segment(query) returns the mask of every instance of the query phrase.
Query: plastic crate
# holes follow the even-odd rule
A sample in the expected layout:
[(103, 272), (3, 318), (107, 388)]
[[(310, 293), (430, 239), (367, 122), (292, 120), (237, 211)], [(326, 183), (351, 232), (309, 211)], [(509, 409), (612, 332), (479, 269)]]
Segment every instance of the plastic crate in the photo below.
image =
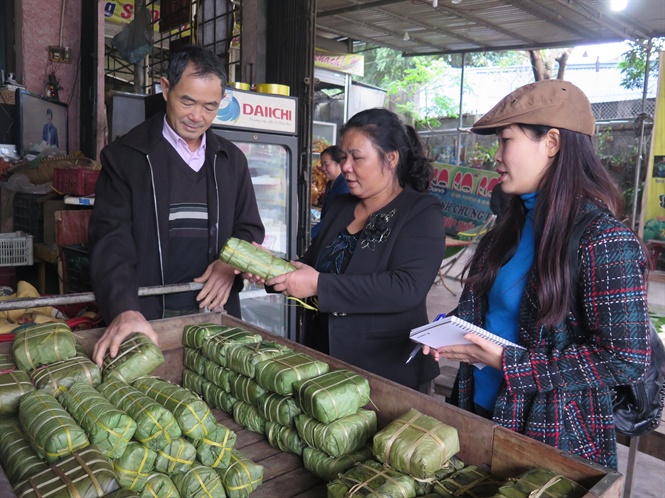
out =
[(86, 248), (80, 244), (75, 245), (63, 246), (62, 248), (65, 265), (65, 288), (67, 292), (88, 292), (92, 290), (90, 279), (90, 268), (88, 252)]
[(23, 232), (30, 234), (34, 237), (33, 243), (40, 243), (44, 241), (44, 226), (42, 205), (37, 200), (45, 196), (41, 194), (33, 194), (18, 192), (14, 197), (13, 211), (14, 225), (14, 230)]
[(33, 236), (20, 232), (7, 233), (0, 234), (0, 267), (33, 266)]
[(53, 189), (62, 194), (81, 196), (85, 196), (94, 195), (95, 191), (95, 187), (100, 171), (87, 168), (57, 168), (54, 170)]

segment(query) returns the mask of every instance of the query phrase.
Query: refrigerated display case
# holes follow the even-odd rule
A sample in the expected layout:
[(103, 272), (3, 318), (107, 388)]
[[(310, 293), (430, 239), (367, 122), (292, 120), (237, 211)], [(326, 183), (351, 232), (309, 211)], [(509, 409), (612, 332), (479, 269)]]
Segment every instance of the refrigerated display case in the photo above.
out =
[[(213, 131), (236, 144), (246, 155), (257, 199), (260, 215), (267, 231), (263, 245), (279, 257), (289, 260), (296, 258), (297, 204), (296, 182), (297, 172), (297, 149), (296, 126), (297, 98), (251, 92), (228, 88), (212, 126)], [(240, 293), (242, 319), (278, 335), (295, 341), (295, 309), (289, 300), (281, 294), (269, 294), (260, 286), (246, 282), (244, 291)]]

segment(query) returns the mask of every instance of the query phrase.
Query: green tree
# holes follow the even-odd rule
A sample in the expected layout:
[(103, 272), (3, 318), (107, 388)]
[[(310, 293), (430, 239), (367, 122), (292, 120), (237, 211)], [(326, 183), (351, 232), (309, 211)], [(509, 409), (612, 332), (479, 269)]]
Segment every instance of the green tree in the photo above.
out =
[[(365, 75), (360, 81), (386, 89), (389, 97), (399, 112), (414, 120), (415, 124), (427, 128), (440, 125), (437, 118), (444, 117), (457, 117), (458, 109), (455, 100), (439, 93), (427, 94), (430, 83), (441, 82), (459, 87), (459, 75), (452, 76), (451, 67), (461, 67), (462, 61), (461, 53), (443, 56), (425, 56), (403, 57), (400, 52), (383, 47), (364, 50), (365, 60)], [(522, 63), (524, 55), (517, 52), (487, 52), (481, 53), (466, 54), (465, 65), (480, 67), (503, 66)], [(420, 92), (425, 92), (418, 105), (414, 98)]]
[[(627, 51), (622, 54), (622, 59), (618, 65), (622, 75), (621, 86), (630, 90), (642, 90), (644, 85), (644, 78), (646, 70), (647, 53), (649, 45), (649, 40), (638, 40), (636, 41), (628, 42), (629, 47)], [(650, 61), (650, 70), (649, 77), (655, 76), (658, 72), (659, 52), (665, 49), (665, 38), (653, 38)]]
[[(389, 82), (386, 87), (389, 96), (393, 101), (400, 112), (412, 118), (417, 125), (429, 128), (440, 124), (437, 119), (442, 116), (457, 116), (452, 99), (439, 95), (424, 99), (425, 104), (418, 107), (411, 97), (422, 91), (432, 82), (451, 79), (449, 73), (450, 65), (440, 57), (414, 57), (414, 67), (405, 69), (402, 79)], [(408, 97), (404, 102), (399, 99), (404, 95)]]
[(364, 76), (358, 79), (365, 83), (384, 88), (389, 82), (402, 79), (405, 70), (415, 67), (414, 58), (408, 58), (402, 57), (400, 52), (384, 47), (379, 47), (362, 52), (365, 58), (364, 69)]
[[(452, 54), (440, 56), (423, 56), (403, 57), (401, 52), (385, 47), (366, 48), (362, 52), (365, 57), (364, 76), (360, 81), (379, 87), (385, 88), (392, 82), (402, 80), (407, 70), (417, 68), (419, 61), (434, 60), (442, 60), (451, 67), (458, 68), (462, 66), (462, 54)], [(473, 67), (503, 67), (523, 64), (527, 57), (524, 52), (516, 51), (504, 51), (500, 52), (482, 52), (465, 54), (465, 65)]]
[[(475, 52), (465, 54), (465, 65), (473, 67), (505, 67), (509, 66), (520, 65), (524, 63), (526, 57), (524, 53), (520, 51), (503, 51), (499, 52)], [(462, 54), (452, 54), (447, 56), (449, 64), (453, 67), (461, 67), (462, 63)]]

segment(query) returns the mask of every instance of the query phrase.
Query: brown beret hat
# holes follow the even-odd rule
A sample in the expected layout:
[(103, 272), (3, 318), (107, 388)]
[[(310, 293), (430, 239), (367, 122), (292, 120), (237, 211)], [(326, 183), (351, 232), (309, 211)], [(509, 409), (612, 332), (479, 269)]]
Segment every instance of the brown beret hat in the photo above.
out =
[(528, 84), (515, 90), (504, 98), (472, 126), (471, 131), (478, 134), (485, 135), (494, 133), (496, 128), (513, 124), (522, 124), (541, 125), (564, 129), (588, 135), (595, 135), (595, 121), (588, 98), (579, 88), (567, 81), (550, 79)]

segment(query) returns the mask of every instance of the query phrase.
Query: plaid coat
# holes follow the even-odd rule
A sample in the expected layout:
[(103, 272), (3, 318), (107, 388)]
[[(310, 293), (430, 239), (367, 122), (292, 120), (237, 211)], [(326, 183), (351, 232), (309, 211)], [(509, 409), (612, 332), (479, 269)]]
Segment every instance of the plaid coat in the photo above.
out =
[[(519, 342), (527, 349), (505, 348), (502, 359), (503, 377), (492, 419), (500, 425), (560, 449), (594, 461), (613, 469), (617, 469), (616, 438), (613, 419), (612, 387), (636, 381), (642, 376), (650, 360), (649, 323), (645, 280), (647, 257), (633, 232), (609, 214), (605, 214), (588, 226), (580, 239), (578, 254), (578, 295), (582, 297), (583, 316), (578, 320), (571, 311), (561, 323), (551, 327), (537, 326), (538, 303), (536, 275), (533, 266), (529, 273), (519, 309)], [(483, 326), (487, 305), (486, 298), (476, 295), (466, 286), (455, 314), (477, 325)], [(473, 405), (473, 366), (461, 365), (458, 375), (459, 406), (470, 411)], [(471, 272), (475, 273), (483, 270), (485, 259), (481, 257)]]

